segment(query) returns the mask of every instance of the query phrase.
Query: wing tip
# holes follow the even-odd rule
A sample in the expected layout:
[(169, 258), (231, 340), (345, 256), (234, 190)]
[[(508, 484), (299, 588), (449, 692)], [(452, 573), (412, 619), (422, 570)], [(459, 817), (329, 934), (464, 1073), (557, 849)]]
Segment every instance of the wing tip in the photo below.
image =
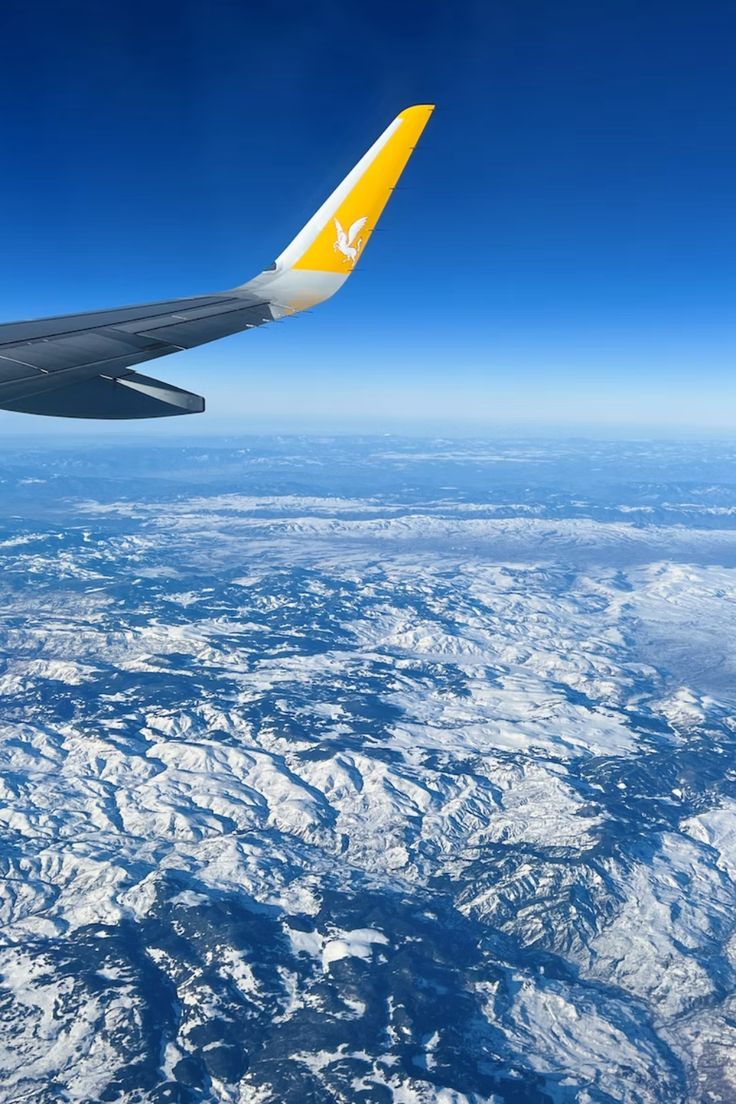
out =
[(416, 115), (424, 115), (428, 119), (434, 111), (437, 106), (434, 104), (416, 104), (407, 107), (400, 112), (398, 118), (402, 119)]

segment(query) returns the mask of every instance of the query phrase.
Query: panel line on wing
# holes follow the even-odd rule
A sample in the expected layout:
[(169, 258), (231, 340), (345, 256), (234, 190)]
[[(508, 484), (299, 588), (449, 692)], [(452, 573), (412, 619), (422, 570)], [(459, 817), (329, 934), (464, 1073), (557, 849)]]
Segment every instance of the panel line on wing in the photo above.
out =
[[(60, 339), (91, 331), (99, 331), (111, 328), (118, 328), (139, 322), (143, 323), (167, 317), (183, 309), (194, 311), (235, 303), (251, 306), (266, 305), (254, 296), (250, 303), (244, 296), (224, 295), (199, 297), (188, 300), (171, 300), (155, 304), (156, 310), (150, 310), (145, 305), (91, 312), (86, 315), (65, 316), (68, 318), (86, 318), (86, 324), (55, 330), (49, 324), (64, 320), (64, 316), (58, 316), (26, 322), (0, 323), (0, 348), (10, 345), (32, 343), (49, 339)], [(17, 328), (27, 334), (29, 327), (36, 327), (41, 331), (31, 336), (10, 337), (2, 331)]]

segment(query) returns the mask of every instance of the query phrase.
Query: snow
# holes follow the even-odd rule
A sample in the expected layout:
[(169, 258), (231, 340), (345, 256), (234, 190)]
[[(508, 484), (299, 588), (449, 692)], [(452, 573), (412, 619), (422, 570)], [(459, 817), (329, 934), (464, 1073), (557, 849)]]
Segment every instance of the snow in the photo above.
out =
[[(60, 524), (51, 485), (32, 536), (15, 520), (1, 539), (0, 822), (6, 844), (0, 856), (0, 1012), (6, 1036), (0, 1062), (4, 1091), (21, 1099), (50, 1082), (61, 1100), (103, 1099), (126, 1074), (193, 1081), (218, 1099), (276, 1104), (289, 1093), (343, 1100), (360, 1093), (412, 1104), (499, 1104), (510, 1083), (560, 1103), (728, 1100), (735, 1095), (732, 974), (736, 956), (736, 829), (733, 701), (736, 538), (728, 480), (685, 488), (659, 485), (664, 454), (654, 445), (616, 446), (616, 487), (604, 502), (588, 471), (612, 458), (601, 443), (581, 468), (579, 446), (373, 445), (349, 446), (363, 476), (347, 493), (338, 462), (310, 482), (311, 446), (290, 442), (268, 477), (255, 451), (227, 451), (226, 475), (217, 475), (215, 449), (190, 464), (188, 481), (122, 491), (116, 479), (63, 508), (75, 525)], [(317, 487), (321, 493), (270, 494), (270, 486)], [(440, 483), (423, 495), (432, 465), (444, 465)], [(633, 464), (629, 485), (617, 482), (622, 462)], [(400, 479), (378, 494), (386, 468)], [(119, 1089), (121, 1104), (149, 1090)]]
[(372, 958), (374, 946), (386, 945), (390, 942), (383, 933), (372, 929), (356, 929), (342, 933), (339, 937), (333, 936), (325, 941), (322, 950), (322, 962), (324, 970), (328, 970), (333, 963), (345, 958), (352, 957), (367, 960)]

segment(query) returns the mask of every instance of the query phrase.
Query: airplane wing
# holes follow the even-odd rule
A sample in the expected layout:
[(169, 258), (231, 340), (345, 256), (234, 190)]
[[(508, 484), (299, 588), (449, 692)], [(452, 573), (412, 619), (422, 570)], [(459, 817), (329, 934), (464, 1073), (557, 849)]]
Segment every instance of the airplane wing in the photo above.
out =
[(313, 306), (336, 293), (348, 277), (356, 261), (335, 248), (335, 224), (352, 226), (362, 219), (365, 230), (360, 247), (361, 254), (434, 108), (423, 104), (406, 109), (393, 121), (269, 269), (245, 284), (225, 292), (81, 314), (0, 325), (0, 408), (21, 412), (79, 418), (123, 419), (159, 417), (203, 412), (204, 398), (134, 371), (139, 364), (280, 319)]

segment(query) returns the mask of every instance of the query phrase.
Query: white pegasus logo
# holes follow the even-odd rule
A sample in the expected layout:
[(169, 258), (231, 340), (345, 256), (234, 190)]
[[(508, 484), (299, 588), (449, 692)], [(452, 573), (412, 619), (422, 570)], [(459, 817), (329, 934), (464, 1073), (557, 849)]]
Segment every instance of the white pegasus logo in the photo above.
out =
[(358, 234), (367, 221), (367, 216), (358, 219), (350, 226), (349, 231), (345, 232), (337, 218), (334, 219), (337, 236), (333, 246), (334, 251), (342, 254), (345, 261), (355, 263), (363, 242), (362, 238), (355, 240)]

